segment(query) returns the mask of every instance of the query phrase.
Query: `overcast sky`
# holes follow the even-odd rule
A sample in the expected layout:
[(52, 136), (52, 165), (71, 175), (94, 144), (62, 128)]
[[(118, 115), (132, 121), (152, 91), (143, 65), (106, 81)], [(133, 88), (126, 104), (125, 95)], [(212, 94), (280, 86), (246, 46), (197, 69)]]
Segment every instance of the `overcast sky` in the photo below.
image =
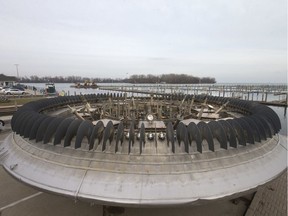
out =
[(0, 0), (0, 72), (9, 75), (16, 75), (16, 68), (14, 64), (19, 64), (19, 76), (68, 76), (75, 75), (84, 77), (121, 78), (136, 74), (184, 73), (201, 77), (208, 76), (216, 78), (218, 83), (225, 82), (238, 83), (242, 82), (257, 83), (261, 82), (270, 83), (287, 82), (287, 0), (144, 0), (14, 0)]

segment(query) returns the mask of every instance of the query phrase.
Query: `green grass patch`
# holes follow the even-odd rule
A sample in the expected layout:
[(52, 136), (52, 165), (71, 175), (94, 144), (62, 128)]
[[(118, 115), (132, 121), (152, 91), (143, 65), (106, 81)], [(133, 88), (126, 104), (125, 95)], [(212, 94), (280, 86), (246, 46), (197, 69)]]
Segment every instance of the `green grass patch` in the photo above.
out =
[(21, 105), (25, 104), (29, 102), (39, 100), (44, 98), (42, 97), (16, 97), (14, 98), (10, 97), (9, 96), (8, 101), (4, 101), (0, 100), (0, 106), (10, 106), (14, 105), (18, 104), (16, 105)]

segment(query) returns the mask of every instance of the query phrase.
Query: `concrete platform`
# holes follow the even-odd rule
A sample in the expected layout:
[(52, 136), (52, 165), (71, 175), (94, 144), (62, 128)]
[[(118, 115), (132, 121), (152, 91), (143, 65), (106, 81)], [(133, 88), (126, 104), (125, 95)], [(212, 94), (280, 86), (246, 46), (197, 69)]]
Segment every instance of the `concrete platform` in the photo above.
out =
[[(142, 216), (146, 215), (153, 216), (160, 215), (171, 216), (182, 215), (180, 216), (201, 215), (214, 216), (231, 215), (235, 216), (239, 215), (278, 215), (282, 216), (287, 215), (287, 170), (279, 177), (273, 181), (261, 187), (255, 195), (253, 200), (252, 200), (254, 194), (234, 200), (230, 200), (220, 201), (203, 205), (186, 207), (147, 208), (126, 208), (123, 214), (108, 214), (103, 206), (81, 201), (76, 201), (70, 198), (47, 193), (39, 191), (31, 187), (19, 182), (11, 176), (0, 166), (0, 216), (15, 216), (22, 215), (37, 216), (41, 215), (46, 216), (54, 215), (69, 216), (86, 216), (105, 215)], [(5, 131), (0, 132), (0, 144), (9, 133), (9, 124)]]
[[(1, 166), (0, 171), (1, 184), (0, 182), (0, 216), (7, 216), (25, 215), (34, 216), (53, 216), (57, 215), (66, 216), (97, 216), (103, 215), (103, 206), (80, 201), (76, 201), (68, 198), (51, 194), (40, 192), (35, 189), (20, 183), (5, 172)], [(151, 208), (125, 208), (125, 213), (120, 215), (131, 216), (142, 216), (146, 215), (153, 216), (166, 215), (164, 216), (187, 215), (212, 215), (243, 215), (247, 207), (245, 203), (241, 202), (237, 204), (233, 204), (230, 200), (223, 202), (219, 202), (208, 205), (191, 207)]]

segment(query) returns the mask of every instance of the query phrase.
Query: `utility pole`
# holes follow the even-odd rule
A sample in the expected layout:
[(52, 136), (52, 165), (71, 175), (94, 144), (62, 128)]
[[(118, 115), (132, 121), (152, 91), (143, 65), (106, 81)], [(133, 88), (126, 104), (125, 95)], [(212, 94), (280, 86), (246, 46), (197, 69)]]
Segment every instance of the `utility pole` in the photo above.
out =
[(19, 75), (18, 68), (19, 64), (14, 64), (16, 66), (17, 76), (18, 80), (19, 79)]

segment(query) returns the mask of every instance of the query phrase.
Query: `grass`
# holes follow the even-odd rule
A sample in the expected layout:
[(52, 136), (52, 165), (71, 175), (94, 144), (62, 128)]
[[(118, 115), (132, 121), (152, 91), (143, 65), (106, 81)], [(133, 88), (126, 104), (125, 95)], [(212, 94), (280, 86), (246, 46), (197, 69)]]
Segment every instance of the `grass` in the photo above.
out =
[(18, 105), (22, 105), (29, 102), (41, 99), (43, 99), (43, 97), (19, 97), (15, 96), (17, 97), (10, 97), (9, 96), (8, 101), (1, 101), (0, 99), (0, 106), (12, 106), (17, 104)]

